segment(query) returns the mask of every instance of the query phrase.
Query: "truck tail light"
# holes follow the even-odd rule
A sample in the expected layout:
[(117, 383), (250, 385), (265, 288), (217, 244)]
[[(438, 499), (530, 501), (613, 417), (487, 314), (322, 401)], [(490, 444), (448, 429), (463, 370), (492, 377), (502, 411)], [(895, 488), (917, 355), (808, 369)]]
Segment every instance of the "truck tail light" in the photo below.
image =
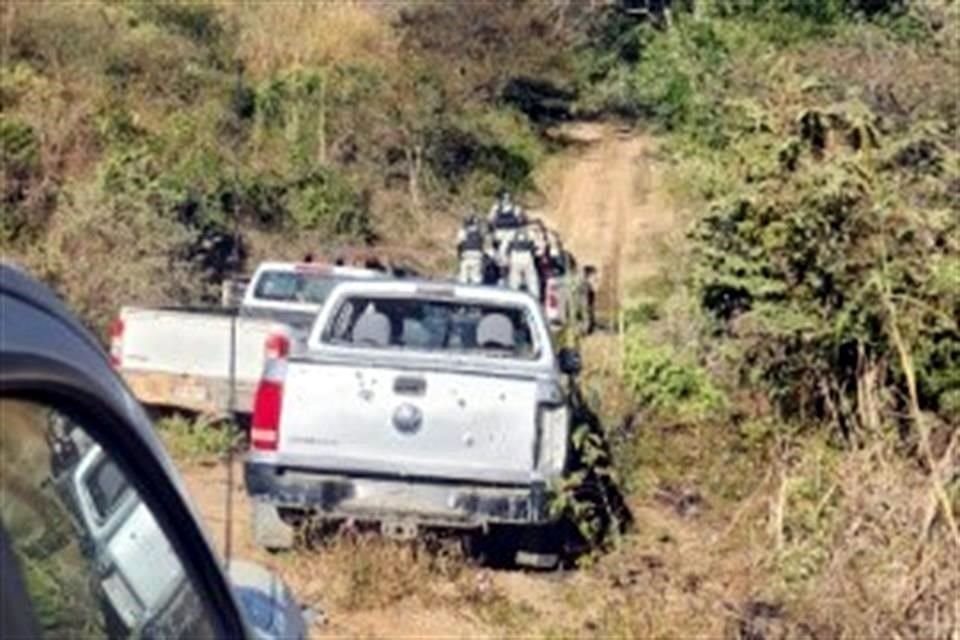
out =
[(260, 381), (256, 392), (251, 429), (251, 442), (253, 450), (266, 451), (274, 451), (278, 448), (280, 419), (282, 406), (283, 387), (282, 383), (264, 379)]
[(265, 340), (264, 351), (266, 361), (287, 359), (290, 349), (290, 339), (287, 333), (282, 330), (278, 330), (269, 334)]
[(110, 340), (110, 362), (114, 367), (119, 368), (122, 364), (123, 340), (123, 335), (125, 326), (122, 318), (118, 317), (111, 324), (109, 332)]
[(278, 448), (282, 407), (284, 379), (286, 372), (286, 359), (289, 353), (290, 343), (289, 337), (283, 330), (268, 335), (265, 341), (265, 357), (264, 370), (255, 395), (251, 431), (251, 446), (254, 451), (274, 451)]
[(535, 469), (547, 477), (554, 477), (563, 473), (566, 468), (569, 454), (570, 422), (569, 408), (565, 405), (539, 404), (537, 412), (536, 434), (534, 452), (534, 463)]

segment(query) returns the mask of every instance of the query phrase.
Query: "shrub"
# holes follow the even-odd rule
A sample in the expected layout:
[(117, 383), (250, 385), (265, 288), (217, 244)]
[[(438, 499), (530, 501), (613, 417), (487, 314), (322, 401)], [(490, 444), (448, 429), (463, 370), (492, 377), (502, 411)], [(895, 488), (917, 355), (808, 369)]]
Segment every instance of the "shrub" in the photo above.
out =
[[(806, 111), (797, 120), (772, 167), (754, 173), (732, 196), (716, 204), (698, 224), (693, 236), (698, 251), (697, 285), (704, 310), (718, 322), (719, 335), (736, 340), (743, 347), (742, 372), (765, 385), (784, 411), (829, 418), (846, 430), (875, 420), (864, 413), (883, 412), (885, 389), (903, 379), (889, 341), (890, 322), (897, 321), (910, 335), (917, 359), (924, 407), (935, 408), (938, 396), (956, 385), (954, 371), (960, 337), (954, 320), (956, 295), (939, 288), (940, 274), (960, 256), (957, 219), (940, 209), (952, 170), (929, 168), (929, 156), (901, 163), (887, 161), (891, 154), (902, 158), (903, 148), (899, 142), (879, 137), (875, 118), (861, 106), (846, 104), (827, 109)], [(884, 300), (892, 298), (900, 311), (898, 319), (888, 316)], [(917, 171), (942, 174), (939, 180), (917, 180)], [(918, 198), (934, 206), (924, 211), (913, 209)]]
[(691, 361), (689, 357), (669, 347), (651, 344), (642, 329), (632, 328), (626, 336), (623, 366), (623, 376), (628, 387), (634, 394), (641, 406), (667, 419), (681, 422), (703, 420), (716, 416), (725, 407), (726, 401), (722, 392), (712, 383), (704, 370)]
[(30, 125), (16, 119), (0, 116), (0, 156), (3, 160), (0, 176), (0, 211), (3, 215), (0, 219), (0, 238), (6, 237), (13, 238), (26, 227), (36, 227), (44, 221), (34, 219), (32, 208), (28, 206), (32, 186), (39, 176), (40, 170), (40, 146), (35, 130)]
[(226, 422), (216, 422), (204, 417), (192, 419), (181, 416), (171, 416), (158, 421), (156, 426), (161, 438), (175, 459), (180, 462), (192, 462), (220, 458), (239, 446), (242, 436), (236, 425)]

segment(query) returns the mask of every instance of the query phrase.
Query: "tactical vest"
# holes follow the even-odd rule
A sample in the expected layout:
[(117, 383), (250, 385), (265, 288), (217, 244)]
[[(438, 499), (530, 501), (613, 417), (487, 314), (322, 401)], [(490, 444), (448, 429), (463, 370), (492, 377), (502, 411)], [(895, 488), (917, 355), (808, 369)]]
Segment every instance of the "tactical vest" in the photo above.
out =
[(533, 240), (529, 238), (526, 239), (513, 239), (508, 246), (508, 250), (510, 253), (519, 252), (535, 252), (536, 246)]
[(483, 238), (479, 230), (474, 227), (467, 230), (464, 238), (461, 242), (459, 247), (461, 251), (483, 251)]
[(514, 229), (520, 227), (520, 220), (514, 209), (504, 209), (500, 208), (497, 212), (493, 222), (493, 226), (498, 229)]

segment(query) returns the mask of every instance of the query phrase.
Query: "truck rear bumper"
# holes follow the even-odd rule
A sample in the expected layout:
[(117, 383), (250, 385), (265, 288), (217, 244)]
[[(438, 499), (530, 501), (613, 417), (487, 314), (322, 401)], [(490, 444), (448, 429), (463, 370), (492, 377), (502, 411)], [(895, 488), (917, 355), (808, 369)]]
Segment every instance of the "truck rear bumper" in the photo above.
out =
[(363, 520), (404, 519), (425, 525), (471, 528), (492, 524), (515, 524), (536, 525), (550, 523), (546, 486), (541, 480), (520, 486), (502, 486), (446, 480), (359, 476), (280, 468), (273, 465), (247, 461), (244, 470), (247, 492), (252, 499), (266, 502), (282, 508), (300, 509), (328, 517), (354, 518)]

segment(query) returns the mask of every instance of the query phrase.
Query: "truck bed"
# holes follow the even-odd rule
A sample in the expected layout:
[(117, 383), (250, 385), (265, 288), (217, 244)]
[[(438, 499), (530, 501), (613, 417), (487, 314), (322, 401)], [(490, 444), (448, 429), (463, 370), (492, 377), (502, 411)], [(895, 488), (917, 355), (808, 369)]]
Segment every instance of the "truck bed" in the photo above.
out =
[(121, 372), (135, 394), (145, 404), (180, 408), (205, 413), (223, 413), (231, 408), (231, 388), (235, 393), (234, 410), (246, 414), (251, 410), (254, 390), (262, 368), (264, 341), (275, 322), (269, 319), (255, 319), (243, 317), (234, 310), (202, 309), (125, 308), (122, 313), (124, 328), (122, 348), (119, 354)]

